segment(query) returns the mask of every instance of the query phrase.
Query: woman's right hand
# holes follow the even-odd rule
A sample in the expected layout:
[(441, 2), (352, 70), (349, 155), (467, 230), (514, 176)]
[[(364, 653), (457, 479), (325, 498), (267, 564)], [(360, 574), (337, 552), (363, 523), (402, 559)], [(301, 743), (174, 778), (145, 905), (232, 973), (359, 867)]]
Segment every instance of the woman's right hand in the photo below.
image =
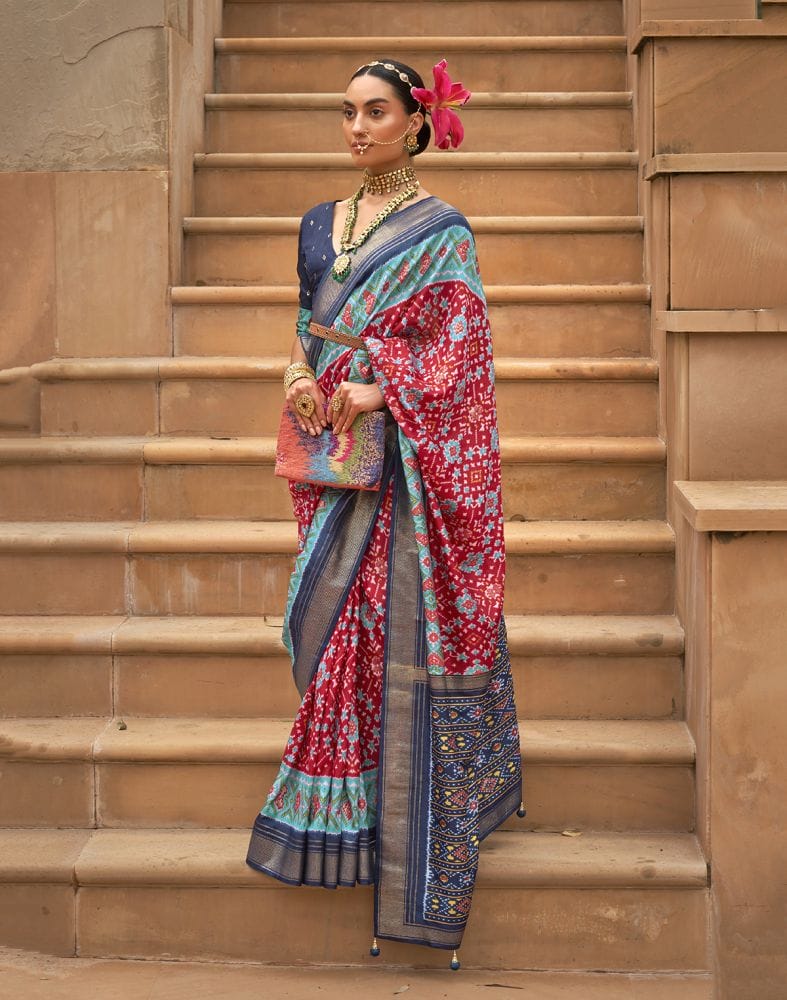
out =
[[(307, 431), (313, 436), (318, 436), (327, 425), (327, 420), (325, 414), (325, 397), (317, 382), (307, 377), (295, 380), (286, 392), (286, 401), (288, 406), (295, 414), (303, 431)], [(315, 408), (311, 416), (307, 418), (302, 415), (296, 407), (297, 398), (303, 395), (310, 395), (315, 404)]]

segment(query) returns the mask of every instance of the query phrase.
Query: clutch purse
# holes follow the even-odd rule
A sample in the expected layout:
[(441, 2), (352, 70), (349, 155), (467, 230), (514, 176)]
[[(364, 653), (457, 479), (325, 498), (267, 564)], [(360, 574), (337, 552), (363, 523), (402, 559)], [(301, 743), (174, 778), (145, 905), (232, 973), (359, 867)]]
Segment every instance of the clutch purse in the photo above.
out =
[(382, 410), (359, 413), (348, 430), (336, 435), (329, 425), (316, 437), (301, 429), (296, 415), (286, 405), (281, 416), (276, 451), (275, 474), (293, 481), (340, 488), (368, 490), (379, 490), (383, 467), (385, 414)]

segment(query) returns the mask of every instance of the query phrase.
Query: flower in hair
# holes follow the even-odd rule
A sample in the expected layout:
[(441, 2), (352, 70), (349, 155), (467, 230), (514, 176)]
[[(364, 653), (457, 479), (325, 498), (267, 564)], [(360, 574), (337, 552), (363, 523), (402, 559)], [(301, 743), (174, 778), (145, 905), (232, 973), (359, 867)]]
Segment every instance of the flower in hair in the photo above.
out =
[(434, 83), (434, 90), (415, 87), (411, 87), (411, 95), (430, 112), (434, 129), (436, 146), (441, 149), (447, 149), (451, 146), (458, 148), (464, 138), (464, 129), (459, 117), (453, 109), (465, 104), (472, 95), (460, 82), (453, 82), (446, 71), (447, 61), (443, 59), (433, 67)]

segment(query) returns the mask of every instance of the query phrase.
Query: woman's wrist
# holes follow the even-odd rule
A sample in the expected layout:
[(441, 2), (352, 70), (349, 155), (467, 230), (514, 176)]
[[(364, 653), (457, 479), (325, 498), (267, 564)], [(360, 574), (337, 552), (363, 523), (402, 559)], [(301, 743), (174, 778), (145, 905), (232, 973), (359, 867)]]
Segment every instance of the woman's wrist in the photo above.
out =
[(287, 367), (284, 373), (284, 387), (286, 392), (294, 382), (302, 378), (308, 378), (316, 382), (316, 375), (313, 368), (305, 362), (294, 362)]
[[(286, 391), (287, 391), (294, 386), (296, 386), (298, 382), (305, 380), (316, 383), (316, 379), (312, 378), (311, 376), (305, 375), (298, 375), (297, 377), (292, 379), (286, 387)], [(306, 389), (309, 387), (299, 386), (297, 388)]]

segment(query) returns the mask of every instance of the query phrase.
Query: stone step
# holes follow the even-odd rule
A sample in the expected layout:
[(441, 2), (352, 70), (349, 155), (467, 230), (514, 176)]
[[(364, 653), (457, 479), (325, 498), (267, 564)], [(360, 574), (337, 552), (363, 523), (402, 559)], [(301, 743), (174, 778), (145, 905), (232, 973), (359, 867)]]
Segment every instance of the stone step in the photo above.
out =
[[(594, 356), (599, 357), (642, 356), (649, 355), (649, 287), (645, 285), (533, 285), (495, 286), (486, 282), (485, 287), (495, 356), (548, 357)], [(203, 356), (222, 355), (287, 354), (293, 343), (297, 305), (297, 286), (180, 286), (172, 287), (174, 355)], [(186, 226), (213, 223), (213, 219), (185, 219)], [(227, 218), (226, 223), (251, 224), (250, 220)]]
[[(479, 265), (483, 281), (496, 285), (515, 283), (549, 284), (559, 282), (571, 284), (636, 283), (643, 279), (643, 238), (641, 217), (601, 217), (585, 216), (577, 219), (549, 216), (542, 224), (538, 219), (497, 219), (494, 226), (481, 224), (475, 231)], [(298, 219), (287, 220), (289, 232), (281, 232), (280, 220), (249, 220), (247, 225), (239, 226), (236, 220), (211, 219), (210, 227), (187, 219), (184, 253), (184, 282), (202, 285), (289, 285), (296, 275)]]
[[(287, 481), (274, 475), (275, 437), (227, 439), (164, 437), (73, 438), (53, 437), (0, 440), (0, 520), (161, 520), (237, 518), (275, 520), (292, 518), (292, 506)], [(665, 516), (664, 480), (665, 443), (657, 437), (523, 437), (502, 440), (504, 513), (508, 519), (636, 519)]]
[[(288, 360), (283, 357), (172, 357), (144, 358), (58, 359), (31, 365), (31, 374), (41, 381), (41, 433), (45, 435), (124, 435), (157, 434), (228, 437), (270, 435), (277, 433), (282, 407), (281, 377)], [(598, 358), (544, 359), (498, 358), (495, 362), (497, 407), (501, 434), (509, 436), (534, 434), (653, 436), (657, 428), (658, 364), (653, 358)]]
[[(498, 93), (476, 91), (460, 114), (466, 130), (462, 148), (465, 152), (510, 151), (629, 151), (634, 141), (631, 91), (577, 92), (548, 92), (542, 88), (534, 92), (511, 91)], [(324, 83), (319, 79), (320, 93), (209, 93), (205, 95), (206, 150), (213, 152), (248, 152), (265, 153), (315, 151), (347, 152), (342, 132), (342, 93), (323, 93)]]
[[(49, 719), (27, 718), (0, 720), (0, 826), (115, 827), (250, 827), (275, 779), (291, 727), (289, 718), (212, 719), (198, 718), (137, 718), (126, 716), (122, 720), (98, 718)], [(575, 829), (688, 831), (693, 827), (693, 781), (694, 743), (685, 722), (677, 720), (521, 720), (521, 749), (526, 770), (526, 818), (511, 817), (505, 828), (548, 830)]]
[[(393, 8), (389, 0), (344, 0), (340, 2), (275, 0), (252, 2), (248, 0), (226, 0), (223, 7), (222, 34), (226, 37), (271, 36), (310, 36), (318, 27), (327, 36), (359, 34), (366, 36), (367, 28), (385, 37), (414, 36), (515, 35), (609, 35), (622, 33), (622, 12), (620, 0), (552, 0), (548, 3), (519, 3), (508, 0), (489, 0), (482, 5), (466, 0), (415, 0), (399, 0)], [(383, 52), (378, 56), (364, 54), (352, 68), (367, 58), (380, 58), (391, 53)]]
[[(57, 980), (57, 1000), (83, 1000), (83, 996), (95, 996), (105, 1000), (117, 997), (152, 997), (155, 990), (165, 989), (167, 1000), (191, 1000), (195, 997), (226, 997), (235, 1000), (257, 1000), (261, 997), (307, 1000), (319, 993), (321, 1000), (343, 1000), (352, 993), (365, 997), (390, 996), (411, 988), (419, 1000), (442, 1000), (449, 994), (457, 999), (479, 993), (489, 984), (489, 971), (463, 968), (460, 984), (449, 969), (419, 970), (390, 966), (378, 957), (378, 967), (363, 969), (353, 966), (327, 968), (315, 965), (279, 968), (255, 963), (180, 962), (69, 958), (46, 956), (33, 952), (0, 948), (0, 976), (10, 995), (31, 1000), (46, 1000), (50, 995), (40, 981)], [(712, 1000), (713, 981), (710, 973), (658, 974), (591, 972), (507, 972), (501, 985), (543, 1000), (643, 1000)]]
[[(295, 552), (295, 522), (215, 521), (161, 522), (6, 522), (0, 525), (0, 612), (4, 614), (168, 614), (235, 615), (280, 613), (284, 605)], [(507, 522), (505, 537), (507, 554), (506, 613), (601, 614), (667, 614), (674, 609), (674, 533), (666, 521), (592, 521)]]
[[(632, 215), (637, 213), (637, 152), (523, 152), (474, 153), (459, 151), (425, 152), (418, 156), (418, 176), (427, 191), (460, 208), (465, 215)], [(197, 216), (300, 215), (331, 194), (337, 198), (347, 197), (357, 189), (359, 173), (349, 162), (348, 153), (198, 153), (194, 154), (195, 212)]]
[(487, 36), (439, 37), (414, 37), (408, 34), (398, 37), (374, 37), (351, 35), (343, 37), (221, 37), (215, 39), (215, 87), (223, 93), (254, 92), (298, 92), (306, 81), (313, 81), (316, 87), (329, 91), (343, 91), (355, 69), (375, 51), (382, 52), (420, 71), (428, 87), (432, 82), (431, 66), (446, 57), (453, 76), (466, 82), (471, 91), (618, 91), (626, 89), (626, 40), (624, 35)]
[[(281, 640), (281, 618), (268, 616), (179, 617), (55, 616), (0, 616), (0, 716), (111, 716), (295, 717), (300, 700), (292, 679), (290, 661)], [(673, 615), (508, 615), (507, 626), (514, 682), (523, 717), (538, 719), (678, 719), (683, 717), (682, 661), (684, 629)]]
[[(100, 957), (236, 960), (263, 962), (373, 965), (378, 962), (445, 968), (446, 952), (382, 940), (380, 959), (370, 958), (373, 892), (369, 885), (333, 891), (286, 886), (245, 865), (249, 830), (10, 830), (0, 831), (0, 932), (6, 943), (65, 954)], [(460, 952), (463, 967), (633, 970), (707, 972), (708, 869), (694, 834), (584, 832), (578, 838), (550, 832), (496, 831), (482, 843), (471, 921)], [(263, 894), (275, 889), (275, 901)]]

